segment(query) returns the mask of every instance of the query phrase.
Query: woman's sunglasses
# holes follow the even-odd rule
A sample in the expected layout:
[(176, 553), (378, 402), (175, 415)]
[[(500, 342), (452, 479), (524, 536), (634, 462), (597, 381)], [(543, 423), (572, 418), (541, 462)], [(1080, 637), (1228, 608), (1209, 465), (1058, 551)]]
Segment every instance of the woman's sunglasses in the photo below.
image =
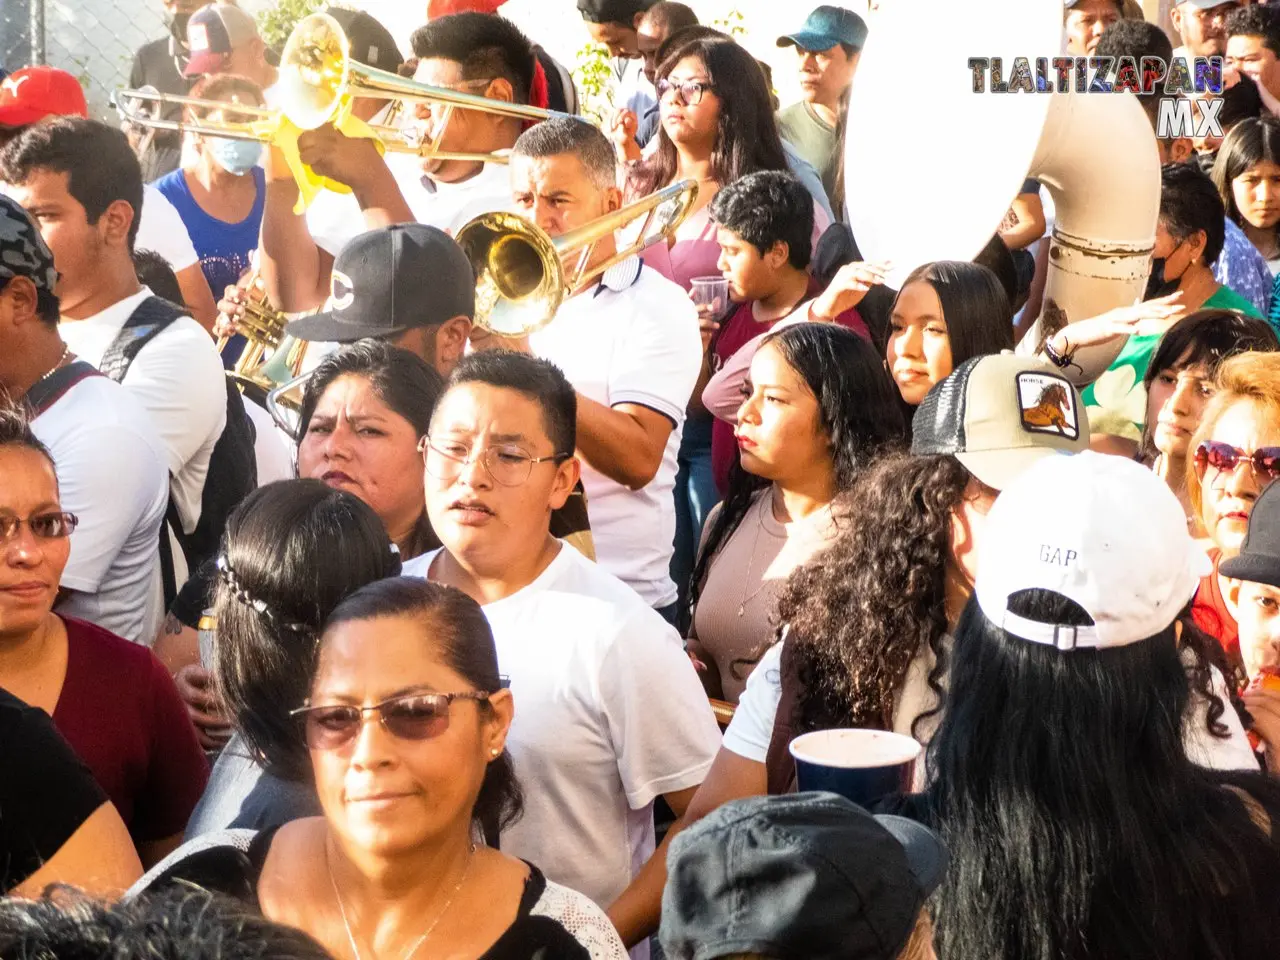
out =
[(399, 740), (422, 741), (438, 737), (448, 730), (450, 705), (455, 700), (471, 700), (486, 702), (490, 695), (482, 692), (410, 694), (395, 697), (367, 707), (348, 705), (306, 706), (290, 711), (290, 716), (304, 717), (306, 742), (310, 750), (333, 750), (346, 746), (360, 734), (367, 713), (377, 713), (384, 729)]
[(1216, 441), (1205, 441), (1198, 446), (1194, 455), (1194, 463), (1199, 477), (1202, 481), (1209, 466), (1219, 473), (1232, 473), (1242, 461), (1248, 462), (1257, 477), (1266, 484), (1280, 478), (1280, 447), (1272, 446), (1258, 448), (1251, 455), (1231, 445)]

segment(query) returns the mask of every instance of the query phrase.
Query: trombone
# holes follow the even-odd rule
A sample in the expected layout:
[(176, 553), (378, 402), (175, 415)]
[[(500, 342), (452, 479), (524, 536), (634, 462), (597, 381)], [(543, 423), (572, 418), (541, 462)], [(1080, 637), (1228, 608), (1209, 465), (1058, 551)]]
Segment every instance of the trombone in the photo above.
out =
[[(513, 118), (537, 121), (565, 115), (545, 109), (467, 94), (431, 85), (359, 63), (351, 59), (349, 41), (339, 23), (327, 14), (317, 12), (301, 20), (290, 35), (281, 54), (280, 75), (277, 87), (283, 111), (293, 124), (302, 129), (314, 129), (332, 121), (352, 98), (371, 98), (444, 105), (447, 111), (439, 127), (446, 127), (454, 108), (468, 109)], [(467, 154), (472, 159), (487, 158), (489, 162), (506, 162), (494, 154)], [(446, 160), (446, 154), (431, 151), (428, 146), (426, 155)]]
[[(697, 181), (685, 180), (674, 184), (555, 238), (523, 217), (503, 212), (484, 213), (465, 224), (454, 238), (469, 258), (477, 278), (474, 323), (481, 328), (499, 336), (522, 337), (549, 324), (563, 300), (584, 284), (658, 240), (670, 238), (689, 213), (698, 195)], [(635, 240), (599, 264), (590, 264), (597, 243), (643, 215), (644, 219)], [(565, 262), (572, 257), (574, 265), (566, 271)]]
[[(113, 104), (122, 121), (152, 131), (168, 131), (271, 144), (283, 111), (257, 106), (160, 93), (153, 89), (119, 89), (113, 96)], [(509, 162), (504, 154), (439, 151), (432, 142), (413, 128), (390, 125), (370, 125), (385, 152), (448, 160), (501, 163)], [(218, 111), (254, 118), (249, 120), (186, 119), (185, 114), (178, 119), (165, 119), (160, 115), (168, 105), (210, 112)]]

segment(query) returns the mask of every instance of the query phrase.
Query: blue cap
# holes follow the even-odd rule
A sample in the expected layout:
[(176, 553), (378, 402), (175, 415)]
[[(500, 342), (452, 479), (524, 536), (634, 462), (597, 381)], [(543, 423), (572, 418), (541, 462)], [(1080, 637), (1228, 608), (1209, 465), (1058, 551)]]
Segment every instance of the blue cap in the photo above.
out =
[(783, 47), (794, 45), (806, 50), (820, 51), (829, 49), (837, 44), (844, 44), (860, 50), (864, 45), (868, 30), (865, 21), (853, 11), (833, 6), (823, 5), (814, 9), (807, 18), (799, 31), (778, 38), (776, 46)]

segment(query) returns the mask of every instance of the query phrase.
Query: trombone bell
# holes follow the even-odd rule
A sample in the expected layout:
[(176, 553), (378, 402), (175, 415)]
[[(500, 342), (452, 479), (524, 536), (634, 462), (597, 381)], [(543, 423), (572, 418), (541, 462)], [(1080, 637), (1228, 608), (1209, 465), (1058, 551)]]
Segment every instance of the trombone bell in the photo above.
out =
[[(525, 218), (509, 213), (496, 212), (478, 216), (459, 229), (455, 239), (470, 261), (477, 278), (475, 324), (496, 335), (514, 338), (527, 335), (550, 323), (562, 301), (581, 286), (660, 239), (669, 239), (688, 215), (697, 197), (697, 182), (686, 179), (554, 239)], [(643, 217), (634, 240), (602, 262), (588, 267), (595, 244)], [(574, 266), (567, 270), (564, 264), (572, 258)]]

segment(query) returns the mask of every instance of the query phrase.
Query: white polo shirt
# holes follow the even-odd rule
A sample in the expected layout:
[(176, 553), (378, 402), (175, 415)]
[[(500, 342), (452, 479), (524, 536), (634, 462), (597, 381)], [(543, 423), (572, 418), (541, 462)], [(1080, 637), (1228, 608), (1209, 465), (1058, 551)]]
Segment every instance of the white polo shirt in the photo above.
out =
[(152, 184), (145, 184), (144, 189), (144, 199), (134, 249), (152, 251), (160, 255), (176, 273), (195, 265), (199, 260), (185, 225), (173, 204)]
[[(511, 209), (512, 202), (508, 171), (503, 164), (485, 164), (479, 173), (467, 180), (454, 184), (436, 182), (423, 175), (419, 158), (408, 154), (388, 154), (385, 159), (416, 221), (439, 228), (451, 234), (479, 213)], [(368, 230), (360, 206), (353, 195), (323, 191), (315, 199), (306, 212), (308, 230), (318, 246), (334, 257), (348, 241)]]
[[(212, 451), (226, 424), (226, 385), (224, 370), (210, 334), (190, 317), (181, 317), (159, 334), (137, 354), (122, 382), (147, 412), (165, 450), (175, 505), (186, 533), (193, 531), (200, 517), (203, 489)], [(153, 293), (145, 285), (141, 291), (84, 320), (62, 320), (58, 331), (75, 355), (98, 367), (106, 351), (137, 307)]]
[[(719, 730), (706, 695), (676, 631), (620, 581), (563, 543), (557, 556), (534, 582), (509, 597), (482, 607), (494, 635), (500, 672), (508, 678), (517, 710), (506, 742), (525, 796), (525, 816), (501, 834), (502, 851), (537, 864), (549, 879), (579, 891), (607, 909), (654, 851), (652, 803), (656, 797), (700, 785), (720, 745)], [(404, 575), (426, 577), (438, 550), (405, 563)]]
[(32, 421), (32, 431), (49, 450), (55, 462), (62, 508), (78, 516), (79, 523), (71, 538), (70, 557), (60, 583), (73, 593), (57, 607), (58, 612), (87, 620), (129, 640), (150, 646), (156, 637), (164, 611), (158, 545), (169, 493), (166, 452), (144, 409), (129, 390), (103, 376), (89, 376), (77, 383)]
[(686, 407), (698, 376), (702, 353), (696, 309), (683, 289), (633, 257), (609, 270), (594, 287), (565, 301), (551, 323), (529, 337), (533, 353), (556, 364), (580, 394), (603, 405), (638, 404), (657, 411), (673, 423), (655, 479), (639, 491), (632, 491), (584, 461), (581, 471), (598, 563), (633, 588), (650, 607), (661, 608), (677, 601), (677, 590), (669, 574), (675, 530), (674, 487), (680, 438)]

